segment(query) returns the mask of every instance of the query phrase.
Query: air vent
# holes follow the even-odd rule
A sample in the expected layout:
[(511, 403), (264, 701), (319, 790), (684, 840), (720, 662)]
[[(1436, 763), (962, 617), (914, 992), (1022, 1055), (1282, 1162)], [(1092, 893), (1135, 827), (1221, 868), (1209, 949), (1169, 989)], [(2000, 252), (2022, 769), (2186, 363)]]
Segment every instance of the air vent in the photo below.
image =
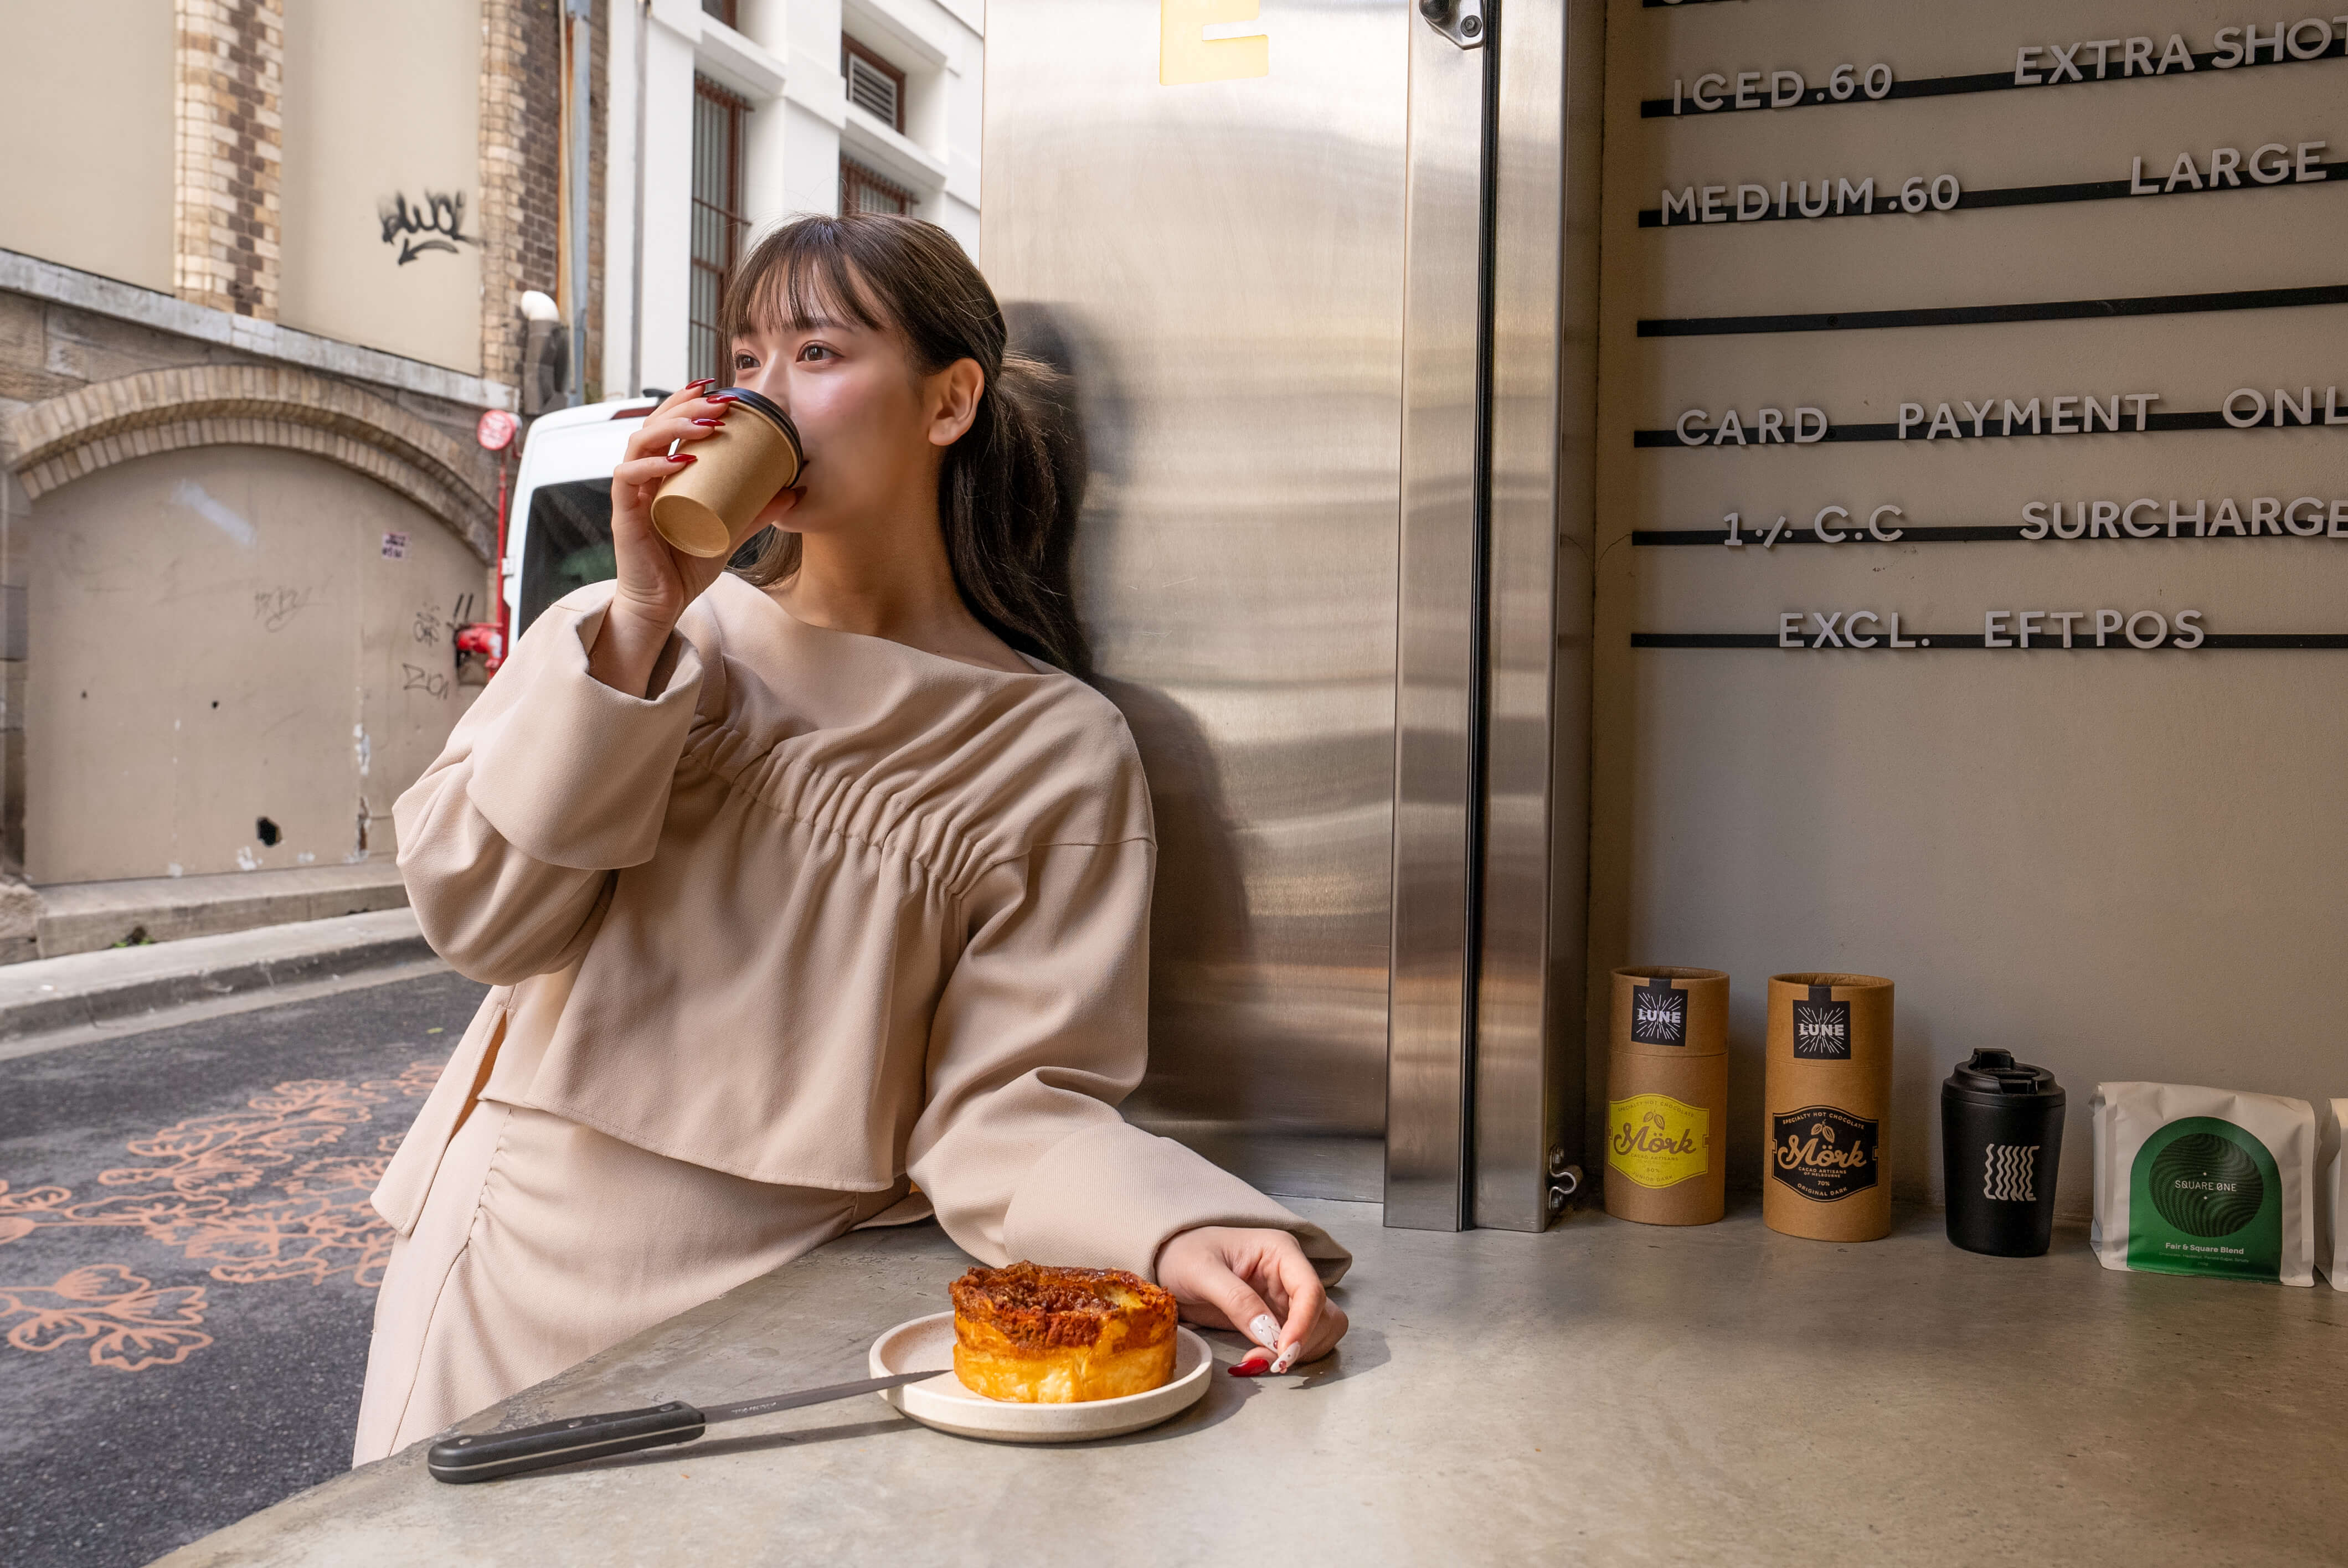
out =
[(843, 39), (843, 66), (849, 100), (893, 129), (902, 131), (902, 74), (877, 59), (850, 40)]

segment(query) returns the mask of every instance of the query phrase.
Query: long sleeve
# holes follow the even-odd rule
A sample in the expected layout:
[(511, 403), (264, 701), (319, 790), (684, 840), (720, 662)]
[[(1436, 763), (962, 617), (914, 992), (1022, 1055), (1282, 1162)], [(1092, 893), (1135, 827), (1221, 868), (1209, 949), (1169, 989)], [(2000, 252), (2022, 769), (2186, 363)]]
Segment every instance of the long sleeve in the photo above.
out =
[(394, 804), (399, 866), (426, 939), (461, 973), (494, 984), (511, 984), (566, 963), (614, 871), (652, 858), (703, 682), (703, 661), (691, 642), (676, 634), (661, 663), (668, 677), (654, 698), (634, 698), (590, 675), (586, 660), (613, 590), (602, 584), (571, 596), (544, 611), (450, 737), (441, 755)]
[(1154, 848), (1146, 838), (1103, 845), (1046, 845), (983, 873), (967, 897), (971, 936), (947, 981), (932, 1026), (926, 1103), (908, 1143), (908, 1168), (958, 1245), (994, 1265), (1022, 1256), (1059, 1265), (1123, 1268), (1152, 1278), (1159, 1248), (1175, 1233), (1206, 1224), (1257, 1226), (1294, 1232), (1327, 1280), (1341, 1276), (1351, 1256), (1323, 1232), (1186, 1148), (1128, 1125), (1115, 1108), (1138, 1082), (1146, 1062), (1148, 927)]

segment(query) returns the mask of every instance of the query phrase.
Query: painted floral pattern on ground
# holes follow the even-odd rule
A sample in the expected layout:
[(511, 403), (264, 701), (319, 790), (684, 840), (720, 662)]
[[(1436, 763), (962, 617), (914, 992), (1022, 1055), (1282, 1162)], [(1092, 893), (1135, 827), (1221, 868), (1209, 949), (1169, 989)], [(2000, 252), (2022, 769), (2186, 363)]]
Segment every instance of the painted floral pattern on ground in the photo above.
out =
[[(378, 1286), (393, 1235), (367, 1202), (402, 1134), (370, 1130), (379, 1105), (424, 1098), (438, 1076), (440, 1062), (416, 1061), (396, 1078), (366, 1081), (309, 1080), (280, 1083), (240, 1110), (191, 1118), (127, 1143), (137, 1163), (101, 1171), (90, 1197), (54, 1184), (18, 1190), (0, 1180), (0, 1245), (57, 1227), (122, 1229), (208, 1264), (211, 1279), (232, 1286), (289, 1280), (320, 1283), (341, 1275), (366, 1289)], [(7, 1323), (6, 1345), (40, 1353), (87, 1343), (90, 1363), (128, 1371), (177, 1363), (213, 1340), (201, 1330), (207, 1305), (204, 1286), (157, 1288), (118, 1263), (87, 1265), (45, 1283), (13, 1283), (0, 1251), (0, 1323)]]
[(149, 1281), (111, 1264), (76, 1268), (51, 1285), (40, 1286), (0, 1286), (0, 1320), (13, 1319), (5, 1343), (17, 1349), (41, 1353), (88, 1341), (90, 1362), (127, 1371), (176, 1363), (214, 1340), (200, 1329), (206, 1303), (204, 1286), (155, 1288)]

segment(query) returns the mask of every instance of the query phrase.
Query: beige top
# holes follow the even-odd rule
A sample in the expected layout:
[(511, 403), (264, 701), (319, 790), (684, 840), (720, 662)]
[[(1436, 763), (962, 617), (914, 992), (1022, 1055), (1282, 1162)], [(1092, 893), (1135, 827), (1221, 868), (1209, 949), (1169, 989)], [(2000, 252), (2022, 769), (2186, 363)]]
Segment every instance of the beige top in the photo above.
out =
[(414, 1225), (446, 1144), (477, 1096), (544, 1110), (656, 1153), (761, 1182), (873, 1194), (915, 1182), (954, 1241), (976, 1256), (1151, 1271), (1158, 1247), (1176, 1231), (1210, 1223), (1293, 1230), (1332, 1279), (1348, 1258), (1325, 1235), (1189, 1150), (1127, 1125), (1116, 1110), (1145, 1068), (1148, 925), (1155, 849), (1146, 780), (1122, 717), (1106, 699), (1066, 673), (989, 671), (883, 640), (805, 625), (757, 588), (727, 575), (687, 609), (646, 700), (605, 686), (587, 668), (611, 585), (583, 589), (544, 611), (396, 810), (400, 866), (425, 936), (458, 971), (496, 986), (386, 1175), (375, 1204), (404, 1235)]

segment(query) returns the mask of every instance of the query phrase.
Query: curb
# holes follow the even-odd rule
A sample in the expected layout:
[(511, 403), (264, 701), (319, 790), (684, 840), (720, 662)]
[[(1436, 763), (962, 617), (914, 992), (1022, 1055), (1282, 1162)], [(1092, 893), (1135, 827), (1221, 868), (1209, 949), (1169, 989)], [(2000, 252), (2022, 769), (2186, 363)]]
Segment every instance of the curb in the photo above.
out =
[(244, 992), (294, 985), (435, 957), (409, 908), (403, 907), (132, 948), (69, 955), (0, 968), (0, 1040), (11, 1040)]
[(20, 961), (107, 950), (118, 941), (141, 935), (158, 944), (373, 912), (406, 905), (407, 894), (395, 863), (382, 858), (354, 866), (301, 867), (37, 886), (36, 948), (14, 958)]

